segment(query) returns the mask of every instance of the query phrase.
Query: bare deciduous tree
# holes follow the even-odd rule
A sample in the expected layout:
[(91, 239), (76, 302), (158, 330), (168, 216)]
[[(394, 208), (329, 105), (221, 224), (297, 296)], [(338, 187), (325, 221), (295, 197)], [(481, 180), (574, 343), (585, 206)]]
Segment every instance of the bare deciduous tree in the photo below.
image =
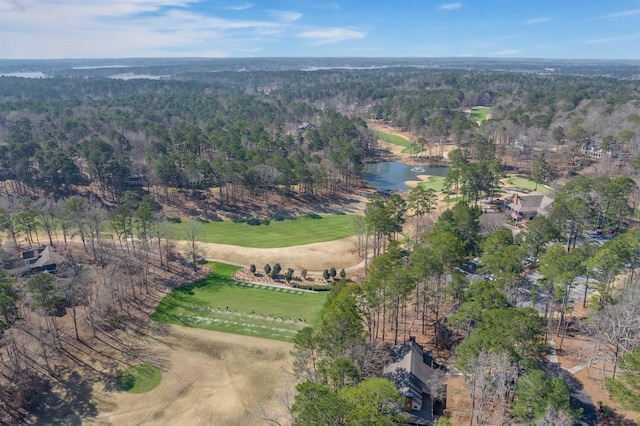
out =
[(471, 393), (472, 404), (470, 426), (479, 426), (489, 424), (491, 416), (501, 407), (500, 415), (504, 421), (506, 417), (506, 408), (510, 399), (512, 384), (518, 373), (517, 367), (506, 353), (495, 353), (482, 350), (475, 357), (467, 362), (464, 373), (467, 386)]
[(201, 226), (197, 221), (192, 220), (183, 225), (183, 232), (187, 242), (186, 255), (191, 260), (193, 267), (194, 271), (197, 271), (197, 262), (201, 255), (201, 250), (199, 245), (197, 239), (199, 235)]
[(640, 286), (637, 284), (629, 287), (621, 295), (617, 303), (608, 305), (596, 314), (595, 321), (597, 332), (595, 336), (596, 340), (612, 359), (613, 364), (612, 379), (616, 374), (618, 357), (635, 350), (640, 344)]
[(72, 261), (69, 273), (70, 277), (61, 284), (61, 292), (65, 299), (66, 305), (70, 309), (69, 313), (73, 321), (76, 340), (80, 341), (77, 320), (77, 307), (84, 306), (88, 306), (92, 289), (91, 282), (95, 279), (87, 268)]

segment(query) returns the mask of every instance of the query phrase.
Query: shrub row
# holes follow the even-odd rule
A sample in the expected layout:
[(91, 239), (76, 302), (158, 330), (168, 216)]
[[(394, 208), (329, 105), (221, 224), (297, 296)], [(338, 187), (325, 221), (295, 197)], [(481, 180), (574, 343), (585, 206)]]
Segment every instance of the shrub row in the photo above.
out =
[(329, 285), (306, 284), (291, 283), (291, 286), (298, 289), (308, 290), (319, 291), (328, 291), (332, 288), (333, 284)]

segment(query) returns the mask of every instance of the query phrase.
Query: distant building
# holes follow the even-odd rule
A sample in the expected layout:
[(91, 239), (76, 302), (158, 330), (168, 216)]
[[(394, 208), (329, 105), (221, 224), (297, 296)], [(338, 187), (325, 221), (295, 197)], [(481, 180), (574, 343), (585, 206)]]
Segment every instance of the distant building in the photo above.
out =
[(55, 271), (58, 265), (64, 263), (64, 258), (57, 253), (54, 247), (50, 246), (46, 246), (40, 253), (39, 257), (36, 262), (31, 265), (31, 272), (36, 273), (46, 271)]
[(590, 157), (599, 159), (606, 155), (607, 156), (612, 156), (612, 150), (604, 151), (597, 142), (593, 140), (587, 140), (582, 146), (581, 150), (581, 154)]
[(301, 133), (315, 128), (315, 126), (313, 124), (305, 122), (302, 123), (302, 124), (298, 126), (298, 132)]
[(21, 258), (7, 258), (2, 261), (2, 266), (10, 275), (17, 276), (27, 276), (45, 271), (54, 272), (65, 262), (65, 259), (57, 253), (55, 248), (51, 246), (43, 246), (27, 249), (21, 253)]
[(125, 184), (129, 187), (139, 187), (143, 185), (145, 181), (144, 176), (140, 175), (134, 175), (130, 176), (126, 179)]
[(533, 219), (537, 215), (547, 216), (550, 212), (554, 199), (543, 194), (535, 192), (524, 195), (515, 194), (512, 202), (508, 204), (508, 207), (512, 218), (517, 221), (522, 219), (527, 220)]
[(411, 336), (409, 341), (400, 346), (392, 348), (391, 359), (384, 368), (383, 372), (384, 376), (395, 383), (405, 400), (404, 410), (411, 414), (411, 421), (407, 424), (420, 425), (431, 425), (435, 417), (442, 415), (446, 405), (446, 399), (440, 400), (432, 397), (431, 390), (437, 380), (434, 376), (436, 370), (440, 368), (434, 361), (430, 351), (424, 351), (423, 347), (416, 342), (415, 337)]

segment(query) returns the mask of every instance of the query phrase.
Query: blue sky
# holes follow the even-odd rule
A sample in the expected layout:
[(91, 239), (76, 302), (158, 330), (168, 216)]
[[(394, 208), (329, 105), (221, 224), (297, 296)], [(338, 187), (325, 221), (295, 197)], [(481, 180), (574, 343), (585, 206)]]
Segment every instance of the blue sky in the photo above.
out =
[(312, 0), (253, 0), (0, 0), (0, 58), (209, 57), (297, 57), (301, 56), (362, 57), (459, 57), (640, 59), (640, 0), (444, 0), (346, 0), (334, 1)]

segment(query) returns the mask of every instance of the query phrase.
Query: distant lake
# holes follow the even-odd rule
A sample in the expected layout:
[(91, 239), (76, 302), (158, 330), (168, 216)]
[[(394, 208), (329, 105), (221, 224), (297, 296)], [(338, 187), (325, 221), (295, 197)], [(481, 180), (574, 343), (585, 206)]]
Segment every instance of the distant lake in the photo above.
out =
[(45, 78), (48, 76), (42, 72), (38, 71), (24, 71), (22, 72), (21, 72), (0, 73), (0, 76), (16, 77), (27, 78), (33, 78), (37, 79), (41, 78)]
[(449, 167), (439, 166), (412, 166), (397, 162), (382, 162), (378, 163), (369, 163), (365, 165), (365, 169), (363, 174), (363, 178), (381, 192), (392, 192), (412, 189), (405, 185), (405, 181), (418, 181), (417, 175), (446, 176)]
[(114, 79), (118, 79), (128, 81), (126, 80), (141, 79), (159, 80), (168, 78), (168, 76), (164, 75), (139, 74), (133, 74), (128, 73), (124, 74), (118, 74), (112, 75), (108, 78)]
[(77, 70), (89, 70), (99, 69), (120, 68), (129, 68), (134, 66), (128, 65), (90, 65), (88, 66), (76, 66), (72, 67), (72, 69)]

